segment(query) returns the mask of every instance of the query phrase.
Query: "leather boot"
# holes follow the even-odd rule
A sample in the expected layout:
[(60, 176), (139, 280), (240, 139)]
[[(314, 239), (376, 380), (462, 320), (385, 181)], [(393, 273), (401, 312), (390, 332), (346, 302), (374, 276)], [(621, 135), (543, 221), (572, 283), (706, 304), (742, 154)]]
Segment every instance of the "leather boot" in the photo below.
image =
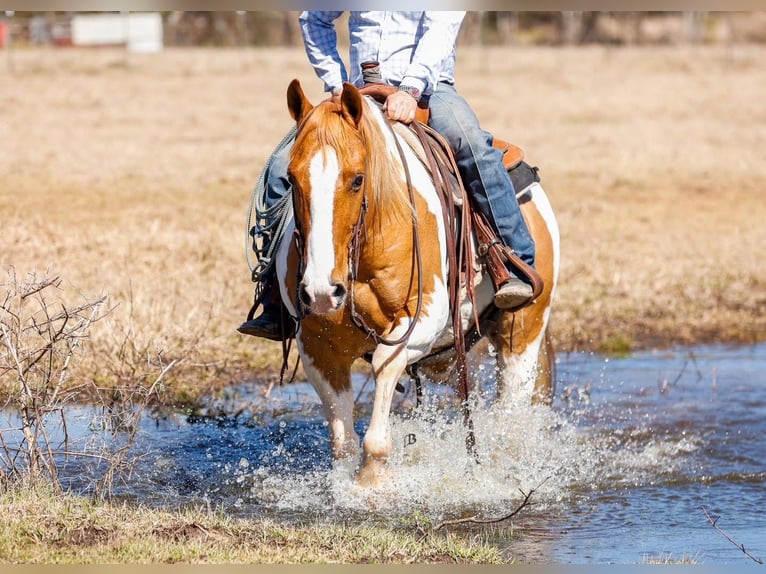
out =
[(275, 341), (283, 341), (295, 336), (295, 326), (281, 300), (278, 289), (278, 284), (275, 280), (265, 293), (261, 301), (262, 312), (259, 316), (248, 320), (241, 324), (237, 330), (243, 334), (264, 338)]
[(497, 290), (494, 296), (494, 302), (495, 306), (501, 309), (511, 309), (522, 306), (530, 300), (533, 294), (532, 287), (520, 279), (512, 275), (509, 279), (502, 284)]

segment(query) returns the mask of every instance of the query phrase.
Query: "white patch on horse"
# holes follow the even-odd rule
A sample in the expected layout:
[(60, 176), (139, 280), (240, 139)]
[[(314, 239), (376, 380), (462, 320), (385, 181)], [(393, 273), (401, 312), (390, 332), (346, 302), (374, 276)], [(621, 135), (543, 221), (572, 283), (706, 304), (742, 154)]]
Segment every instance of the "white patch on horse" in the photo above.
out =
[[(422, 307), (419, 320), (407, 342), (407, 360), (408, 364), (415, 362), (430, 352), (440, 335), (449, 329), (450, 325), (449, 299), (447, 287), (440, 278), (436, 278), (431, 300), (429, 304)], [(405, 319), (400, 322), (393, 332), (404, 334), (410, 323), (410, 319)], [(396, 338), (401, 335), (392, 334), (391, 338)]]
[[(410, 173), (411, 182), (416, 193), (424, 199), (429, 211), (434, 215), (437, 226), (440, 251), (440, 274), (434, 278), (434, 290), (430, 295), (430, 303), (422, 307), (420, 318), (407, 343), (407, 358), (408, 364), (417, 361), (429, 352), (438, 338), (450, 327), (449, 321), (450, 313), (447, 283), (448, 268), (446, 236), (441, 203), (429, 173), (407, 143), (392, 132), (378, 107), (367, 101), (368, 108), (382, 132), (393, 161), (401, 170), (402, 181), (406, 181), (402, 162), (394, 138), (397, 138), (404, 153), (405, 161)], [(410, 323), (410, 319), (403, 319), (392, 332), (405, 332)]]
[(555, 291), (555, 285), (557, 284), (560, 265), (560, 233), (555, 213), (543, 188), (539, 183), (534, 183), (531, 190), (532, 196), (532, 200), (546, 224), (550, 235), (553, 247), (553, 264), (554, 274), (553, 281), (554, 283), (551, 296), (552, 299)]
[[(537, 337), (529, 343), (522, 353), (516, 355), (512, 354), (507, 356), (499, 352), (498, 359), (500, 376), (499, 385), (502, 390), (501, 395), (501, 402), (508, 404), (520, 404), (516, 401), (530, 401), (534, 390), (534, 382), (537, 376), (538, 362), (540, 347), (543, 343), (551, 312), (550, 304), (543, 313), (543, 327)], [(555, 291), (558, 278), (560, 255), (560, 234), (556, 218), (553, 209), (543, 188), (539, 183), (534, 183), (531, 192), (531, 199), (546, 224), (553, 245), (553, 265), (554, 269), (553, 282), (551, 286), (551, 299)]]
[[(527, 404), (531, 401), (534, 389), (534, 385), (537, 375), (539, 350), (545, 335), (545, 328), (527, 346), (522, 353), (507, 355), (499, 351), (497, 358), (499, 369), (499, 378), (498, 383), (500, 392), (498, 399), (499, 403), (508, 406), (516, 404)], [(549, 310), (546, 310), (546, 324)]]
[(375, 394), (371, 419), (363, 440), (365, 454), (370, 455), (374, 458), (386, 459), (392, 450), (390, 423), (390, 411), (395, 385), (404, 372), (407, 362), (406, 352), (402, 352), (401, 345), (395, 346), (379, 345), (373, 353), (371, 364), (375, 377)]
[(333, 289), (331, 275), (335, 267), (335, 249), (333, 239), (333, 206), (337, 182), (340, 171), (337, 154), (334, 149), (327, 147), (318, 152), (309, 162), (310, 192), (310, 208), (311, 228), (308, 238), (306, 268), (302, 279), (308, 294), (314, 299), (321, 297), (331, 298)]

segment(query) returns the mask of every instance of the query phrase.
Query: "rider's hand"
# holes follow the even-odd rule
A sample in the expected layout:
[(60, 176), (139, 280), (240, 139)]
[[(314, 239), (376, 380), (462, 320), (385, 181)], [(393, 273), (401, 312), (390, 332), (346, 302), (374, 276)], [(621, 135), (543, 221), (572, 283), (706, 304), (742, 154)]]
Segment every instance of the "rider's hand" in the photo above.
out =
[(388, 96), (385, 103), (385, 108), (388, 118), (395, 121), (399, 121), (408, 124), (414, 121), (418, 102), (412, 95), (404, 91), (397, 91)]

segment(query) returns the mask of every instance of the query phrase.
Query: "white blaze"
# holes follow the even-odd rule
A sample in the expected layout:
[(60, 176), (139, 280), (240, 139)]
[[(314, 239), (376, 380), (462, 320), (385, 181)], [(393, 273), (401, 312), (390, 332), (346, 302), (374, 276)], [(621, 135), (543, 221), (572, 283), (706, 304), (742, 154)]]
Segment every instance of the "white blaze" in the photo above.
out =
[(306, 268), (303, 279), (308, 292), (313, 296), (330, 294), (333, 290), (331, 278), (331, 274), (335, 266), (335, 250), (333, 240), (333, 209), (336, 186), (339, 175), (339, 165), (336, 153), (332, 148), (327, 147), (318, 152), (310, 161), (309, 170), (311, 191), (310, 208), (311, 227), (308, 239)]

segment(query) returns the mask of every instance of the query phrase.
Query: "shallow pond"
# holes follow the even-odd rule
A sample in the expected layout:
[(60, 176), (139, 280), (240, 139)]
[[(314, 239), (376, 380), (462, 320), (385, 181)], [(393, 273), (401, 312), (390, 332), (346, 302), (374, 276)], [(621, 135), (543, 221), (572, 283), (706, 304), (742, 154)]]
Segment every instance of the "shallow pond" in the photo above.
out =
[[(558, 388), (552, 409), (510, 405), (503, 409), (482, 408), (475, 418), (480, 465), (466, 454), (460, 417), (438, 407), (452, 402), (453, 391), (434, 385), (425, 386), (426, 404), (413, 416), (414, 390), (395, 399), (393, 482), (375, 494), (354, 487), (348, 468), (332, 468), (326, 427), (316, 395), (308, 384), (300, 382), (273, 389), (267, 400), (260, 384), (237, 386), (218, 406), (230, 416), (193, 420), (177, 415), (159, 418), (144, 416), (133, 454), (142, 454), (131, 475), (115, 485), (115, 494), (159, 506), (201, 504), (239, 515), (269, 516), (279, 520), (374, 521), (394, 525), (413, 520), (439, 521), (474, 515), (490, 519), (508, 514), (533, 489), (529, 505), (510, 521), (481, 528), (509, 555), (523, 561), (577, 563), (635, 563), (656, 557), (689, 558), (704, 563), (753, 562), (709, 523), (702, 507), (718, 520), (717, 525), (755, 557), (766, 560), (766, 344), (736, 347), (712, 346), (639, 353), (620, 359), (591, 354), (563, 354), (558, 357)], [(95, 414), (87, 409), (72, 414), (69, 431), (74, 442), (93, 443)], [(360, 397), (357, 430), (362, 434), (368, 420), (366, 399), (373, 385), (362, 375), (353, 383)], [(68, 466), (69, 484), (76, 489), (89, 486), (89, 469), (81, 463)]]

